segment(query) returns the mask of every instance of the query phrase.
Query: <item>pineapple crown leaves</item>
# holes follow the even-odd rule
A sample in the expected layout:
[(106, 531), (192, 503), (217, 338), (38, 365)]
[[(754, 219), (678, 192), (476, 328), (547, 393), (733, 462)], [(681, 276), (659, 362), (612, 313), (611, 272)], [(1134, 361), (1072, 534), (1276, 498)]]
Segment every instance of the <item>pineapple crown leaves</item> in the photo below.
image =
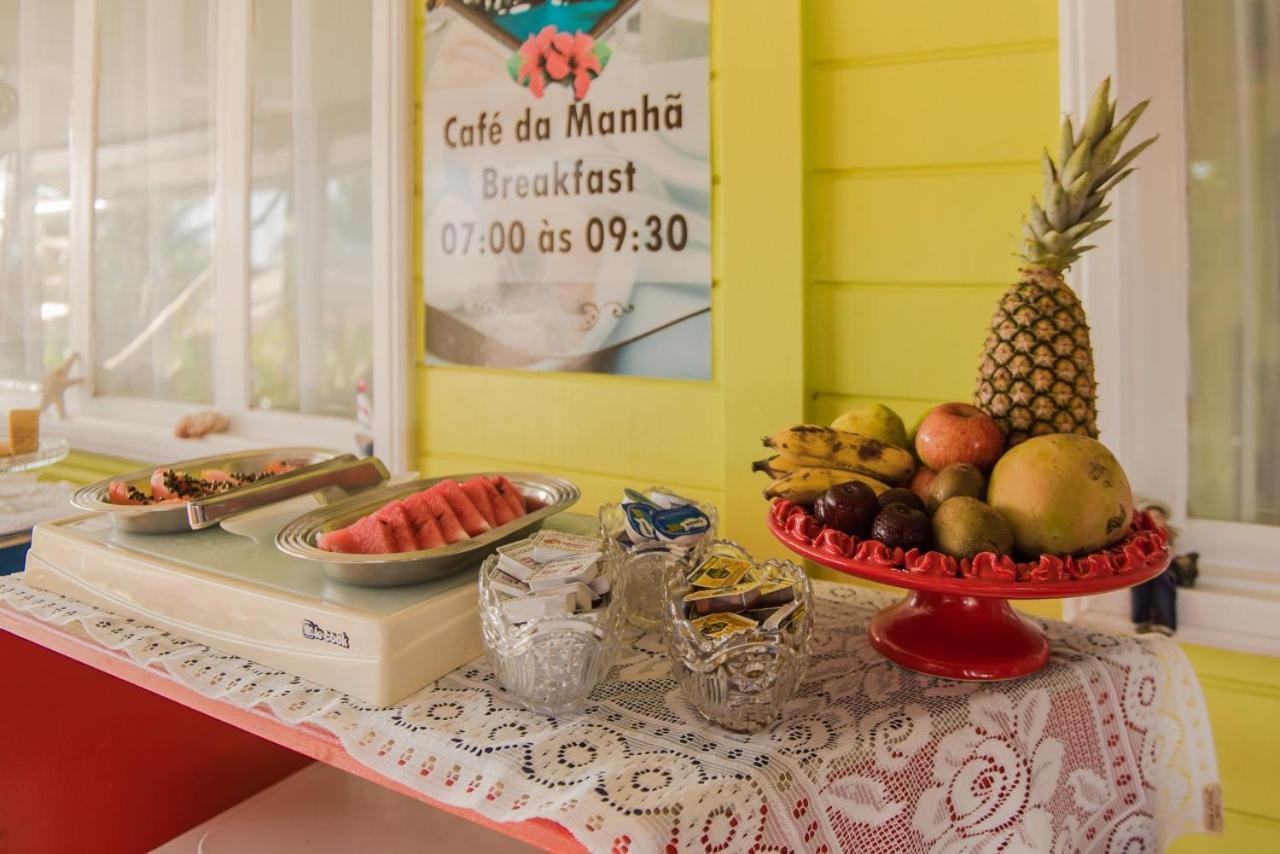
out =
[(1110, 99), (1110, 78), (1105, 78), (1095, 92), (1086, 119), (1079, 132), (1075, 133), (1069, 114), (1063, 120), (1058, 161), (1054, 160), (1047, 150), (1042, 153), (1043, 202), (1032, 197), (1029, 214), (1023, 218), (1023, 259), (1029, 268), (1061, 272), (1094, 246), (1081, 243), (1084, 239), (1110, 222), (1102, 217), (1110, 206), (1104, 202), (1107, 193), (1134, 170), (1129, 164), (1159, 137), (1149, 137), (1120, 155), (1123, 142), (1149, 104), (1149, 100), (1137, 104), (1117, 121), (1115, 117), (1117, 103)]

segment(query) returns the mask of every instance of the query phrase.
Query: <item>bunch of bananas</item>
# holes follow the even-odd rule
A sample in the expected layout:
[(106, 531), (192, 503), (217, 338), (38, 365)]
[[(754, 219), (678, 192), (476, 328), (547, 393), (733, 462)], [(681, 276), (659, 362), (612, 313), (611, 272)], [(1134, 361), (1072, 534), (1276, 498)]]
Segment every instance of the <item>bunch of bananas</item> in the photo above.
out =
[(813, 425), (800, 425), (764, 438), (763, 444), (777, 452), (776, 456), (753, 463), (753, 470), (766, 473), (772, 480), (763, 492), (766, 498), (782, 498), (799, 503), (811, 503), (833, 486), (851, 481), (861, 481), (871, 487), (877, 495), (890, 487), (908, 483), (916, 465), (911, 454), (902, 448), (854, 433)]

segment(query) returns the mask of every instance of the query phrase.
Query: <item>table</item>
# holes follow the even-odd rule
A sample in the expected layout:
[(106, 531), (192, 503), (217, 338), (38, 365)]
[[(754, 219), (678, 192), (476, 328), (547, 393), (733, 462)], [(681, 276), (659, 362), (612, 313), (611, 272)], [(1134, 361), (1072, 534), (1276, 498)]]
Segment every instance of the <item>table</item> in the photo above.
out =
[(668, 678), (659, 635), (633, 633), (608, 682), (598, 686), (584, 712), (554, 718), (526, 713), (506, 698), (483, 660), (471, 663), (396, 706), (377, 710), (327, 689), (25, 585), (20, 575), (0, 579), (0, 626), (326, 761), (549, 849), (629, 850), (923, 851), (1008, 845), (1015, 849), (1110, 850), (1135, 842), (1163, 846), (1179, 834), (1221, 828), (1215, 756), (1199, 686), (1182, 652), (1168, 638), (1118, 636), (1045, 621), (1054, 653), (1047, 668), (1029, 677), (1006, 683), (959, 683), (908, 672), (878, 656), (866, 640), (865, 623), (886, 601), (885, 594), (849, 585), (815, 582), (815, 643), (809, 676), (778, 726), (751, 736), (732, 735), (703, 723)]

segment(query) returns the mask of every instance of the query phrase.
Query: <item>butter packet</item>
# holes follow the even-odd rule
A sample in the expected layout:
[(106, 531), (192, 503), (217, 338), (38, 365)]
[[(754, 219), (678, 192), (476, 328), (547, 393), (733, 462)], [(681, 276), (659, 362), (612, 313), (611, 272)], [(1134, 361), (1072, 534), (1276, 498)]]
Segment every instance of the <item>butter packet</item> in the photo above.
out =
[(691, 505), (682, 505), (652, 513), (651, 522), (658, 536), (677, 545), (690, 545), (696, 543), (710, 531), (710, 519), (702, 510)]
[(529, 577), (538, 566), (538, 562), (534, 559), (533, 552), (534, 547), (531, 538), (497, 547), (496, 551), (498, 555), (497, 567), (512, 578), (526, 583)]
[(530, 595), (531, 591), (527, 583), (521, 580), (500, 572), (492, 577), (490, 584), (493, 590), (511, 597), (519, 598)]
[(720, 588), (731, 587), (741, 582), (754, 567), (750, 561), (719, 555), (713, 555), (702, 562), (689, 576), (688, 580), (691, 586), (701, 588)]
[(731, 613), (713, 613), (694, 620), (690, 623), (701, 635), (709, 639), (717, 640), (739, 632), (756, 628), (756, 621), (742, 615)]
[(696, 612), (701, 615), (728, 612), (741, 612), (754, 606), (761, 597), (760, 584), (748, 582), (724, 588), (713, 588), (697, 590), (684, 596), (683, 602), (693, 605)]
[(538, 563), (544, 563), (560, 559), (601, 552), (601, 541), (595, 537), (584, 536), (544, 529), (532, 537), (532, 559)]
[(531, 590), (535, 592), (577, 582), (587, 584), (598, 575), (597, 563), (602, 554), (597, 552), (589, 554), (564, 558), (539, 565), (527, 580)]
[(505, 616), (511, 623), (522, 623), (550, 616), (562, 616), (574, 613), (577, 603), (576, 591), (566, 589), (527, 597), (508, 599), (501, 604)]
[(803, 619), (806, 609), (804, 605), (797, 601), (792, 601), (773, 612), (761, 625), (763, 629), (772, 631), (788, 629), (797, 624)]
[(759, 584), (760, 597), (758, 603), (759, 607), (780, 606), (795, 600), (795, 583), (789, 580), (778, 581), (774, 580), (766, 580)]

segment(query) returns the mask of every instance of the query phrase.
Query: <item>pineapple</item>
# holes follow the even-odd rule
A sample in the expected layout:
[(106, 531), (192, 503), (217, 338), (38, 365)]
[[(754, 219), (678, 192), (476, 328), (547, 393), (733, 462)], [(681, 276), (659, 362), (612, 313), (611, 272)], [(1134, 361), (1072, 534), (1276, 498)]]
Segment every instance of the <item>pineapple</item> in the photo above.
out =
[(1023, 263), (1018, 281), (1003, 294), (994, 313), (984, 347), (975, 390), (975, 405), (992, 416), (1004, 431), (1009, 447), (1037, 434), (1075, 433), (1097, 438), (1094, 364), (1086, 316), (1080, 301), (1064, 280), (1063, 273), (1092, 246), (1082, 244), (1086, 237), (1107, 224), (1105, 194), (1134, 170), (1128, 166), (1156, 137), (1149, 138), (1119, 156), (1121, 144), (1149, 103), (1145, 100), (1114, 122), (1116, 104), (1110, 100), (1110, 78), (1100, 84), (1079, 134), (1074, 134), (1070, 116), (1064, 117), (1059, 158), (1056, 163), (1046, 150), (1042, 157), (1044, 205), (1032, 197), (1029, 215), (1023, 218)]

